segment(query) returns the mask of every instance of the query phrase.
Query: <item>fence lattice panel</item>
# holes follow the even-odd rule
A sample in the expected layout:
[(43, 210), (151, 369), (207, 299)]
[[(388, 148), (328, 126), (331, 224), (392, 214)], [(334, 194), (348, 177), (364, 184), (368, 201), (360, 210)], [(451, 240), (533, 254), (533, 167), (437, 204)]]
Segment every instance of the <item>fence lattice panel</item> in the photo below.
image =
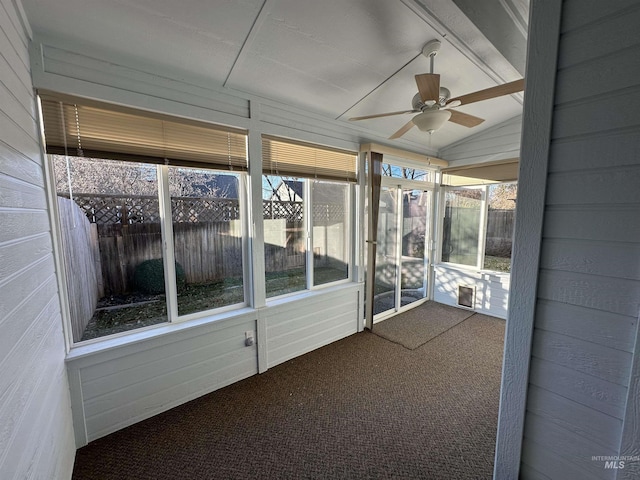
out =
[(239, 219), (240, 215), (239, 208), (239, 201), (232, 199), (194, 198), (190, 197), (178, 197), (172, 199), (171, 205), (172, 209), (172, 216), (174, 223), (191, 223), (214, 222), (224, 222)]
[[(159, 203), (156, 196), (112, 195), (76, 194), (72, 198), (84, 212), (91, 223), (100, 225), (127, 224), (141, 224), (156, 223), (160, 221)], [(173, 223), (225, 222), (240, 219), (240, 207), (237, 199), (202, 197), (172, 197), (171, 202)], [(301, 222), (303, 218), (303, 202), (263, 200), (263, 214), (265, 219), (284, 219), (292, 223)], [(344, 221), (345, 207), (341, 204), (323, 204), (313, 204), (313, 215), (314, 223), (328, 223)]]
[(314, 224), (325, 223), (339, 223), (345, 221), (345, 207), (341, 204), (313, 204), (313, 216)]
[(265, 200), (263, 203), (263, 214), (265, 219), (285, 219), (290, 222), (295, 222), (302, 221), (303, 217), (303, 206), (302, 202), (282, 201), (277, 201)]

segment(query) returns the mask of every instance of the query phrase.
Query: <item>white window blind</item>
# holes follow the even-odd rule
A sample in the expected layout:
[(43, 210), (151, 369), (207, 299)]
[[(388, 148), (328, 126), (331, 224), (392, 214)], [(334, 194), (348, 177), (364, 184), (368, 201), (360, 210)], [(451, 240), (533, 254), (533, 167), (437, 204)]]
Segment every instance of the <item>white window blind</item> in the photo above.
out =
[(221, 169), (247, 171), (247, 134), (244, 130), (193, 121), (50, 92), (39, 92), (41, 100), (47, 153), (97, 158), (188, 166), (208, 165)]
[(282, 138), (262, 135), (262, 144), (263, 173), (270, 175), (299, 177), (329, 180), (356, 182), (356, 153)]
[(510, 159), (501, 161), (484, 163), (484, 164), (462, 166), (460, 167), (446, 168), (442, 170), (443, 177), (442, 184), (453, 186), (478, 185), (515, 181), (518, 180), (519, 159)]

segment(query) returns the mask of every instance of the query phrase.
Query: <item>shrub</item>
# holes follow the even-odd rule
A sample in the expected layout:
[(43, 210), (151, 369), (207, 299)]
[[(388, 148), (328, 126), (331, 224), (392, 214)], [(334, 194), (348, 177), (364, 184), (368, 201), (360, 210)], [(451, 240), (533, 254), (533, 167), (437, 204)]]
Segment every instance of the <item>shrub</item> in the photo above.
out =
[[(160, 258), (143, 261), (137, 266), (134, 272), (134, 285), (136, 289), (144, 293), (151, 294), (161, 294), (165, 292), (163, 260)], [(184, 289), (186, 282), (185, 272), (182, 266), (177, 261), (175, 265), (176, 275), (176, 282), (178, 290)]]

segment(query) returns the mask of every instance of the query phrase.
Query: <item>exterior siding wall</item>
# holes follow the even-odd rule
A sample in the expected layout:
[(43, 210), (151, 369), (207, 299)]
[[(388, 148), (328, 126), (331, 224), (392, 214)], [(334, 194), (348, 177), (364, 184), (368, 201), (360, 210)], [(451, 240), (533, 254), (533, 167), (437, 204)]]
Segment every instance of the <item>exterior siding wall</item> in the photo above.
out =
[(624, 423), (637, 392), (629, 391), (634, 356), (639, 356), (636, 342), (640, 297), (640, 152), (640, 62), (639, 2), (564, 1), (558, 61), (538, 290), (522, 456), (522, 478), (581, 479), (638, 478), (639, 462), (626, 463), (624, 471), (605, 467), (605, 461), (592, 461), (591, 456), (628, 454), (629, 442), (622, 442)]
[(0, 424), (0, 478), (70, 478), (75, 454), (67, 376), (64, 363), (65, 347), (52, 251), (52, 245), (37, 124), (37, 115), (31, 80), (28, 51), (29, 33), (13, 1), (0, 0), (0, 327), (2, 331), (0, 338)]

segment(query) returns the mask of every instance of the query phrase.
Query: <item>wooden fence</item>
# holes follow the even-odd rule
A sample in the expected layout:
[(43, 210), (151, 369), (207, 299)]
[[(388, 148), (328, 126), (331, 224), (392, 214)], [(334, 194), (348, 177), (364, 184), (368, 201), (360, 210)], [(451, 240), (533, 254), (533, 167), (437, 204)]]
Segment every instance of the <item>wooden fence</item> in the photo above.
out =
[[(456, 262), (462, 262), (460, 256), (469, 255), (471, 259), (477, 255), (478, 231), (478, 224), (481, 212), (477, 209), (459, 207), (446, 207), (443, 231), (443, 261), (455, 261), (449, 258), (450, 249), (455, 247), (457, 258)], [(488, 255), (506, 258), (511, 257), (512, 247), (512, 241), (515, 218), (515, 210), (487, 210), (487, 222), (485, 252)]]
[[(156, 196), (80, 194), (74, 194), (74, 200), (79, 207), (78, 211), (84, 213), (97, 232), (95, 251), (102, 265), (100, 278), (106, 294), (120, 294), (132, 292), (135, 287), (132, 282), (135, 269), (142, 261), (162, 257), (162, 244), (158, 202)], [(184, 268), (187, 283), (209, 283), (242, 275), (242, 242), (239, 205), (236, 199), (214, 198), (173, 197), (171, 203), (176, 261)], [(302, 202), (263, 200), (263, 215), (265, 220), (278, 222), (279, 235), (277, 241), (265, 245), (265, 272), (278, 272), (302, 267), (305, 263), (305, 238), (302, 226), (303, 209)], [(344, 222), (344, 204), (315, 204), (313, 212), (314, 225), (328, 227), (337, 222)]]
[(485, 252), (490, 255), (507, 258), (511, 256), (512, 248), (512, 239), (514, 230), (515, 216), (515, 210), (489, 210), (487, 218), (486, 245)]
[(96, 224), (91, 224), (80, 208), (71, 200), (64, 198), (58, 197), (58, 207), (59, 211), (66, 282), (68, 293), (70, 320), (74, 341), (80, 341), (86, 326), (93, 315), (99, 298), (103, 296), (103, 290)]
[[(242, 240), (239, 227), (235, 222), (205, 222), (201, 223), (174, 223), (174, 248), (176, 261), (184, 268), (187, 283), (206, 283), (242, 276)], [(161, 228), (159, 223), (98, 225), (99, 248), (102, 265), (102, 274), (106, 292), (110, 294), (126, 293), (135, 290), (132, 281), (136, 266), (146, 260), (162, 257), (162, 245)]]

